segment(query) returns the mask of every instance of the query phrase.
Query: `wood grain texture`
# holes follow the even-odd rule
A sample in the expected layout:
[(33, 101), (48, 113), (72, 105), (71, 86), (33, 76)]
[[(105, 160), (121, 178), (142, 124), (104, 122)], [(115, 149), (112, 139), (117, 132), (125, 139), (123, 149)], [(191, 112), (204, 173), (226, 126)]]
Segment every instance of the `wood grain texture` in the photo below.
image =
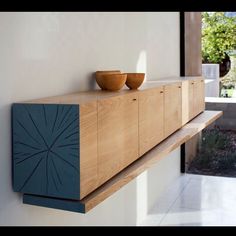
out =
[(138, 97), (137, 93), (133, 93), (122, 96), (115, 97), (98, 101), (98, 165), (99, 185), (103, 183), (116, 174), (125, 167), (138, 158)]
[(193, 96), (192, 98), (191, 95), (193, 91), (190, 94), (189, 90), (191, 86), (190, 82), (188, 81), (183, 81), (182, 84), (182, 126), (186, 124), (190, 119), (190, 114), (191, 106), (188, 105), (192, 103)]
[(202, 74), (202, 70), (201, 66), (202, 62), (201, 49), (201, 12), (185, 12), (185, 64), (185, 75), (188, 76), (198, 76)]
[(205, 85), (203, 79), (198, 79), (194, 80), (193, 98), (193, 110), (192, 112), (194, 117), (200, 113), (205, 109)]
[(79, 202), (85, 206), (85, 212), (89, 211), (101, 202), (125, 185), (144, 171), (148, 169), (157, 163), (161, 159), (166, 156), (182, 144), (184, 143), (213, 122), (220, 117), (224, 113), (221, 111), (205, 111), (199, 115), (195, 118), (189, 123), (173, 134), (142, 157), (137, 160), (106, 183), (100, 187), (92, 193)]
[(120, 74), (122, 72), (119, 70), (114, 70), (110, 71), (96, 71), (95, 74), (96, 81), (98, 85), (101, 89), (106, 90), (105, 82), (103, 77), (101, 76), (104, 74), (116, 74), (116, 73)]
[(89, 103), (83, 104), (80, 107), (80, 200), (89, 193), (93, 191), (98, 185), (98, 167), (97, 144), (97, 103), (98, 102), (94, 101)]
[[(41, 175), (35, 175), (34, 168), (45, 172), (45, 176), (41, 180), (46, 176), (46, 185), (50, 187), (51, 194), (45, 193), (43, 184), (33, 183), (29, 186), (31, 175), (24, 168), (19, 171), (20, 175), (14, 174), (14, 178), (19, 182), (25, 179), (24, 187), (20, 189), (25, 193), (38, 194), (75, 199), (81, 199), (129, 165), (134, 161), (163, 140), (204, 109), (204, 82), (202, 77), (175, 77), (162, 81), (148, 82), (141, 86), (139, 90), (134, 91), (126, 89), (116, 92), (112, 92), (97, 90), (39, 99), (26, 103), (27, 107), (33, 107), (37, 112), (26, 117), (26, 125), (30, 125), (32, 132), (25, 130), (15, 121), (13, 128), (21, 131), (26, 136), (32, 135), (46, 142), (42, 143), (45, 148), (38, 148), (39, 162), (35, 163), (31, 156), (36, 157), (36, 153), (28, 152), (22, 154), (26, 156), (29, 167), (32, 171), (32, 177)], [(64, 186), (59, 176), (59, 172), (66, 173), (66, 184), (71, 177), (73, 184), (65, 185), (65, 193), (58, 188), (57, 181)], [(74, 117), (70, 109), (75, 109), (79, 120), (74, 120), (68, 130), (61, 130)], [(65, 172), (59, 161), (63, 161), (76, 170), (79, 175), (77, 179), (68, 166)], [(36, 121), (39, 130), (44, 131), (43, 135), (37, 133), (30, 116)], [(30, 148), (31, 143), (24, 145), (17, 140), (18, 145)], [(76, 194), (68, 193), (74, 189), (78, 188)], [(15, 155), (19, 155), (18, 160), (22, 152), (18, 150)], [(38, 188), (36, 192), (26, 189)], [(46, 170), (42, 170), (42, 165), (46, 165)], [(71, 158), (75, 158), (68, 161), (62, 158)], [(61, 141), (58, 148), (55, 144)], [(61, 131), (60, 139), (56, 140)], [(55, 141), (52, 146), (47, 144)], [(73, 140), (77, 143), (69, 143)], [(19, 185), (15, 189), (19, 191)], [(63, 144), (64, 138), (67, 143)], [(27, 173), (28, 177), (22, 176)], [(182, 113), (185, 113), (182, 120)], [(56, 158), (57, 160), (49, 163)]]
[(201, 112), (205, 110), (205, 84), (204, 79), (200, 79), (200, 83), (198, 92), (200, 93), (198, 93), (199, 99), (199, 111)]
[(189, 96), (188, 96), (189, 98), (188, 103), (189, 111), (189, 115), (188, 120), (189, 120), (193, 119), (196, 115), (196, 109), (197, 103), (196, 101), (197, 97), (194, 97), (195, 86), (196, 81), (194, 80), (192, 80), (188, 82), (189, 84), (189, 88), (188, 92)]
[(182, 84), (182, 125), (186, 124), (189, 120), (193, 119), (197, 115), (205, 110), (205, 85), (203, 77), (199, 77), (188, 81), (183, 81)]
[(153, 89), (148, 90), (143, 92), (139, 94), (139, 156), (141, 156), (152, 148), (164, 139), (164, 87), (160, 85), (160, 87)]
[[(68, 94), (50, 97), (43, 98), (31, 100), (29, 101), (24, 101), (24, 103), (45, 104), (75, 104), (80, 105), (95, 101), (104, 100), (102, 99), (117, 97), (122, 95), (126, 95), (138, 92), (141, 92), (138, 90), (131, 90), (127, 88), (124, 87), (124, 89), (118, 91), (98, 90), (93, 90)], [(151, 86), (155, 88), (156, 85)]]
[[(164, 80), (157, 81), (153, 81), (150, 83), (152, 87), (155, 84), (163, 85), (167, 85), (167, 82), (172, 84), (175, 83), (182, 83), (182, 125), (184, 125), (189, 121), (192, 119), (201, 112), (205, 110), (205, 87), (204, 78), (201, 76), (187, 76), (183, 77), (169, 77)], [(201, 80), (201, 86), (199, 83)], [(145, 85), (147, 89), (147, 87), (149, 86)]]
[(174, 83), (176, 84), (172, 84), (166, 85), (164, 87), (164, 137), (167, 137), (178, 129), (182, 126), (182, 83)]
[(180, 82), (184, 80), (190, 80), (195, 78), (199, 78), (200, 77), (193, 76), (191, 77), (175, 77), (165, 78), (155, 81), (147, 81), (141, 85), (138, 90), (131, 90), (125, 87), (121, 90), (117, 91), (95, 90), (86, 91), (82, 92), (83, 91), (73, 93), (55, 96), (24, 101), (20, 102), (21, 103), (45, 104), (74, 104), (78, 105), (89, 103), (89, 102), (102, 100), (107, 98), (118, 97), (116, 96), (126, 95), (134, 93), (141, 93), (146, 90), (166, 85)]
[(53, 208), (67, 210), (77, 212), (85, 213), (89, 211), (95, 207), (135, 178), (140, 174), (158, 163), (162, 159), (182, 144), (190, 139), (221, 116), (223, 115), (222, 111), (204, 111), (190, 122), (180, 129), (150, 151), (134, 162), (130, 165), (97, 189), (83, 199), (79, 201), (72, 201), (68, 199), (57, 199), (49, 198), (41, 196), (36, 196), (24, 194), (24, 203), (41, 206), (51, 207)]

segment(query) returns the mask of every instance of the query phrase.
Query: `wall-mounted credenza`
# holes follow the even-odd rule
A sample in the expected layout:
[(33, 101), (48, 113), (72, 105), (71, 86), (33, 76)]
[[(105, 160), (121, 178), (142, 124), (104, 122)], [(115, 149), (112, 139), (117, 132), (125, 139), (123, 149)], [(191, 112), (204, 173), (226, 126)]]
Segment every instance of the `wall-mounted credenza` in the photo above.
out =
[[(191, 120), (205, 110), (204, 94), (204, 79), (200, 77), (177, 77), (160, 81), (144, 83), (139, 90), (130, 90), (126, 89), (116, 92), (112, 92), (97, 90), (39, 99), (20, 103), (12, 104), (12, 140), (13, 174), (13, 185), (14, 191), (24, 193), (24, 202), (26, 203), (82, 212), (86, 212), (89, 208), (83, 207), (81, 202), (97, 192), (120, 175), (134, 164), (149, 155), (151, 149), (156, 148), (169, 138), (178, 130), (183, 127)], [(212, 121), (219, 117), (219, 112), (208, 118)], [(71, 207), (68, 202), (72, 203), (78, 207)], [(110, 190), (109, 194), (115, 191)], [(207, 118), (203, 122), (207, 123)]]

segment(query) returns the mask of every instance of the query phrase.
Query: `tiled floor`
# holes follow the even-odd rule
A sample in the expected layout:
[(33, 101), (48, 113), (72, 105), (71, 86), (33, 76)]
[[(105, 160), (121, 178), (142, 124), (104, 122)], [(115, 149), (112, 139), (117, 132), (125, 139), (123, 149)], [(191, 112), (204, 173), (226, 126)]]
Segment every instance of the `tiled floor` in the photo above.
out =
[(184, 174), (172, 184), (160, 198), (154, 208), (150, 212), (148, 216), (140, 225), (153, 226), (232, 226), (236, 226), (236, 178), (208, 176)]

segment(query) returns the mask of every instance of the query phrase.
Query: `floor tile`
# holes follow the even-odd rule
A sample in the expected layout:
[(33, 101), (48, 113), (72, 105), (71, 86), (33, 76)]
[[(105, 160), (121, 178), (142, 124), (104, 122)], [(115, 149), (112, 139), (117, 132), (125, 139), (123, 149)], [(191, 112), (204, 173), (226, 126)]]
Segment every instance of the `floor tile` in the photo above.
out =
[(170, 208), (172, 205), (180, 195), (189, 182), (191, 180), (187, 177), (189, 176), (181, 176), (178, 180), (174, 181), (169, 187), (161, 196), (158, 200), (153, 208), (153, 209), (150, 210), (150, 214), (160, 213), (167, 212)]
[(140, 226), (159, 226), (162, 220), (166, 214), (167, 213), (155, 213), (157, 214), (152, 214), (148, 215), (146, 219), (139, 224), (137, 225)]
[(209, 176), (185, 174), (179, 178), (164, 192), (155, 205), (150, 211), (148, 216), (142, 223), (141, 225), (164, 226), (218, 226), (236, 226), (236, 178)]
[(236, 178), (233, 182), (229, 179), (212, 178), (206, 177), (205, 179), (204, 177), (200, 179), (191, 179), (179, 198), (178, 198), (172, 208), (179, 208), (200, 209), (204, 210), (213, 209), (218, 209), (219, 207), (227, 209), (234, 207), (234, 202), (236, 202)]
[(152, 209), (150, 210), (148, 215), (145, 220), (140, 223), (139, 225), (155, 226), (159, 225), (161, 221), (166, 214), (168, 212), (172, 205), (176, 200), (182, 192), (185, 187), (188, 183), (190, 179), (189, 176), (182, 175), (180, 178), (172, 183), (160, 197)]
[(215, 226), (219, 221), (219, 215), (217, 210), (198, 210), (194, 209), (178, 208), (180, 209), (174, 208), (176, 209), (171, 209), (166, 216), (165, 216), (160, 224), (160, 226), (203, 226), (201, 225), (210, 226)]

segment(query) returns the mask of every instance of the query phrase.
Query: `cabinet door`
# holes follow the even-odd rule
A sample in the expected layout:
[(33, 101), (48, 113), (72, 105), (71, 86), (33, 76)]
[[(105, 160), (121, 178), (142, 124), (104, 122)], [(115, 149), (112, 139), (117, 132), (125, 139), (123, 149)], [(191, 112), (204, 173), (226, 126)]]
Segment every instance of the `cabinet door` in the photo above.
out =
[(144, 91), (139, 94), (139, 156), (141, 156), (146, 152), (152, 148), (164, 139), (164, 100), (163, 85), (161, 87)]
[(196, 109), (197, 105), (196, 101), (196, 97), (194, 97), (195, 92), (196, 94), (196, 89), (195, 82), (194, 80), (190, 80), (189, 83), (189, 92), (188, 90), (189, 96), (188, 95), (189, 99), (189, 102), (188, 100), (189, 104), (188, 103), (189, 111), (189, 117), (188, 121), (189, 121), (195, 117), (196, 115)]
[(201, 79), (201, 111), (204, 111), (205, 109), (205, 83), (204, 79)]
[(182, 82), (182, 126), (186, 124), (186, 122), (187, 124), (190, 118), (190, 113), (189, 115), (191, 107), (189, 105), (190, 95), (192, 96), (189, 92), (189, 88), (191, 84), (190, 84), (188, 80), (186, 80)]
[(102, 100), (98, 101), (98, 168), (99, 184), (102, 184), (132, 162), (138, 158), (138, 96), (136, 92), (131, 94), (123, 95)]
[(182, 88), (181, 83), (174, 83), (176, 84), (172, 84), (164, 86), (164, 136), (167, 137), (181, 127), (182, 123)]
[(200, 113), (205, 109), (205, 87), (204, 80), (202, 79), (196, 79), (194, 82), (194, 90), (193, 94), (194, 100), (193, 105), (194, 103), (194, 116), (196, 116)]
[(193, 119), (195, 117), (200, 113), (205, 110), (205, 86), (204, 79), (195, 79), (189, 81), (189, 120)]

